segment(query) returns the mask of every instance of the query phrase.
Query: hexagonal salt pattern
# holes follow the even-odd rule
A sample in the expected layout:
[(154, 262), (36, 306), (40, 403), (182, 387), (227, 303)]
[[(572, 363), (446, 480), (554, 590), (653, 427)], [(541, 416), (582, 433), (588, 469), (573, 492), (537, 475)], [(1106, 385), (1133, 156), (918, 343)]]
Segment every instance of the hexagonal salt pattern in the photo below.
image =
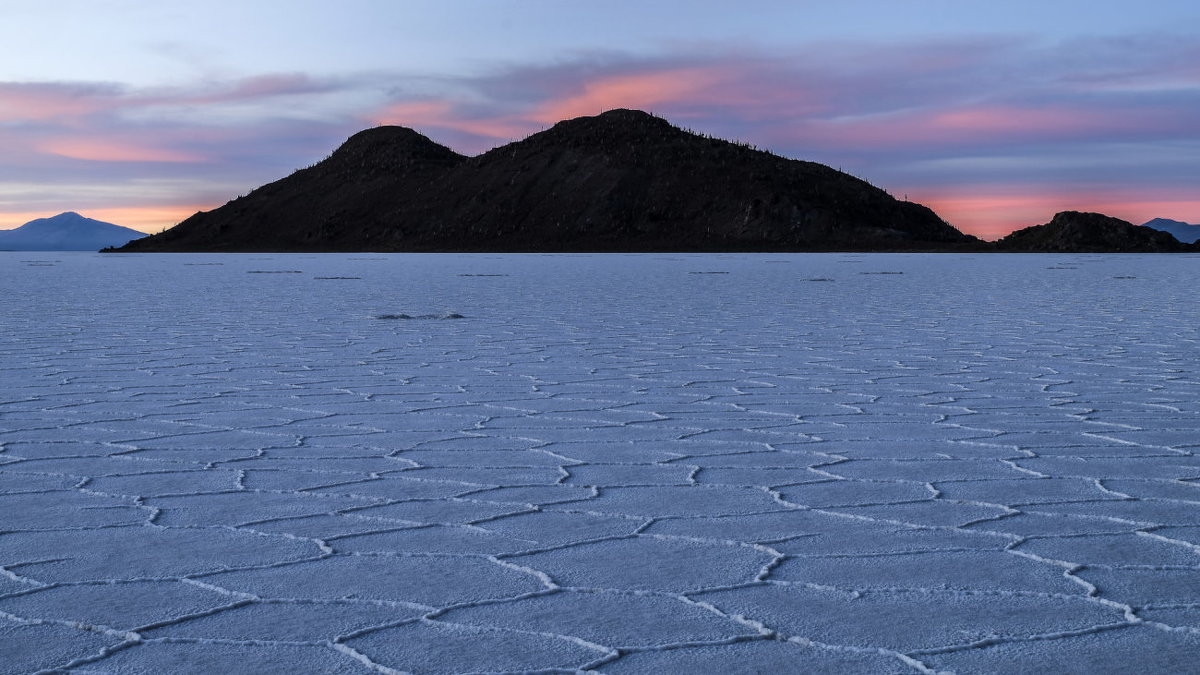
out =
[[(0, 644), (0, 673), (541, 672), (1181, 673), (1195, 671), (1200, 644), (1200, 376), (1197, 366), (1200, 260), (1197, 256), (922, 255), (614, 255), (598, 256), (236, 255), (110, 256), (58, 253), (44, 264), (21, 265), (33, 253), (0, 255)], [(452, 310), (463, 320), (378, 321), (380, 315), (441, 316)], [(302, 274), (247, 274), (274, 268)]]

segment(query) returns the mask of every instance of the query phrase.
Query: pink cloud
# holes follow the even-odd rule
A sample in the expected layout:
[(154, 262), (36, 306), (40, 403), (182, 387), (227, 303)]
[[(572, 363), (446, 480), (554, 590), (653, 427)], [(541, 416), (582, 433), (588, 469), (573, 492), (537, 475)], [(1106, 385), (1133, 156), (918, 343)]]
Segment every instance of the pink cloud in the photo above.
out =
[[(829, 66), (814, 70), (810, 60), (728, 55), (589, 63), (499, 73), (476, 91), (523, 94), (494, 106), (451, 99), (394, 103), (381, 117), (417, 128), (450, 129), (486, 138), (495, 144), (528, 134), (530, 127), (619, 107), (649, 109), (708, 133), (749, 141), (793, 157), (848, 167), (855, 173), (934, 208), (957, 227), (985, 238), (996, 238), (1018, 227), (1046, 222), (1060, 209), (1099, 210), (1139, 222), (1158, 216), (1186, 218), (1196, 205), (1171, 176), (1160, 198), (1146, 198), (1132, 185), (1117, 199), (1111, 195), (1129, 169), (1093, 167), (1097, 143), (1153, 143), (1161, 139), (1195, 139), (1194, 116), (1189, 102), (1122, 97), (1102, 100), (1109, 79), (1101, 76), (1092, 88), (1082, 85), (1045, 89), (1040, 83), (1062, 80), (1062, 73), (1035, 73), (1016, 86), (996, 79), (997, 59), (1018, 48), (1010, 43), (964, 57), (962, 49), (880, 49), (854, 60), (847, 54), (821, 61)], [(1049, 181), (1096, 182), (1090, 190), (1062, 184), (1054, 191), (1028, 181), (1029, 175), (1045, 175)], [(1147, 68), (1132, 67), (1120, 75), (1122, 81), (1159, 77)], [(927, 161), (921, 179), (913, 180), (903, 168), (917, 160)], [(937, 170), (937, 160), (978, 159)], [(1023, 161), (1027, 166), (1025, 180), (1012, 178)], [(1072, 148), (1083, 149), (1072, 165)]]
[[(367, 117), (374, 124), (396, 124), (417, 129), (444, 129), (490, 140), (490, 146), (521, 138), (562, 120), (598, 114), (615, 108), (648, 109), (732, 105), (724, 97), (729, 93), (726, 87), (737, 87), (737, 69), (729, 67), (698, 66), (685, 68), (665, 67), (634, 72), (602, 73), (564, 81), (552, 75), (535, 88), (543, 94), (512, 110), (496, 107), (491, 110), (451, 99), (427, 99), (394, 102)], [(476, 142), (467, 151), (488, 149)]]
[(113, 93), (110, 88), (87, 85), (78, 86), (49, 84), (0, 83), (0, 123), (22, 123), (52, 121), (67, 122), (88, 116), (109, 108), (112, 104), (106, 100)]
[[(647, 109), (713, 133), (731, 135), (796, 157), (812, 148), (849, 153), (939, 149), (949, 153), (1026, 142), (1142, 139), (1195, 132), (1189, 105), (1159, 107), (1126, 100), (1104, 104), (1085, 92), (1016, 91), (991, 81), (994, 61), (1013, 47), (994, 47), (965, 58), (958, 48), (876, 49), (854, 61), (845, 54), (823, 60), (821, 69), (811, 65), (814, 59), (796, 55), (789, 59), (731, 54), (571, 64), (545, 68), (514, 69), (466, 83), (476, 92), (471, 96), (395, 102), (370, 117), (373, 121), (451, 130), (500, 142), (518, 138), (550, 123), (620, 107)], [(494, 100), (480, 100), (479, 94), (490, 95)]]
[(44, 141), (36, 146), (39, 151), (71, 159), (101, 162), (200, 162), (205, 160), (201, 155), (171, 149), (115, 140), (61, 137)]
[(559, 121), (587, 115), (593, 115), (615, 108), (653, 109), (657, 106), (679, 103), (692, 103), (715, 98), (712, 90), (729, 74), (722, 69), (695, 67), (598, 76), (573, 82), (561, 91), (549, 91), (543, 99), (532, 101), (517, 112), (497, 112), (482, 115), (472, 114), (464, 103), (447, 99), (404, 101), (392, 103), (368, 117), (375, 124), (396, 124), (414, 128), (445, 129), (485, 138), (500, 143), (520, 138)]
[(1030, 108), (1007, 105), (962, 108), (934, 114), (927, 118), (926, 123), (933, 132), (956, 133), (971, 135), (1002, 133), (1022, 135), (1048, 133), (1059, 133), (1082, 126), (1091, 126), (1095, 124), (1095, 116), (1079, 110)]
[(542, 102), (528, 115), (531, 119), (544, 123), (551, 123), (580, 116), (597, 114), (609, 109), (622, 108), (653, 109), (657, 106), (684, 102), (693, 103), (710, 102), (715, 98), (713, 89), (729, 77), (727, 69), (715, 67), (694, 67), (690, 68), (676, 68), (647, 72), (624, 73), (602, 76), (582, 83), (581, 90)]

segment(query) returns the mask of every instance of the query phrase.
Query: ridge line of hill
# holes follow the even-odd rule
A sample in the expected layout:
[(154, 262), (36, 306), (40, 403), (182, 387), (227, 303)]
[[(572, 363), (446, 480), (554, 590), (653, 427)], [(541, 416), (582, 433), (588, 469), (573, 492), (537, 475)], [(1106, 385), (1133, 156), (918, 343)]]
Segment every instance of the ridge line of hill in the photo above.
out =
[(1199, 251), (1167, 234), (1096, 214), (1061, 212), (1048, 224), (1022, 229), (996, 242), (985, 242), (957, 230), (924, 205), (898, 199), (866, 181), (818, 163), (786, 158), (754, 147), (688, 131), (643, 111), (621, 109), (563, 121), (548, 129), (469, 158), (405, 127), (381, 126), (356, 133), (325, 159), (207, 212), (199, 212), (170, 229), (111, 250), (198, 252), (522, 252), (1047, 251)]
[(951, 227), (924, 205), (899, 200), (867, 182), (820, 164), (784, 158), (752, 147), (691, 133), (647, 113), (623, 109), (561, 122), (546, 130), (469, 159), (404, 127), (379, 127), (356, 133), (325, 160), (255, 190), (212, 211), (198, 213), (173, 228), (117, 249), (123, 251), (658, 251), (935, 250), (978, 247), (982, 242)]

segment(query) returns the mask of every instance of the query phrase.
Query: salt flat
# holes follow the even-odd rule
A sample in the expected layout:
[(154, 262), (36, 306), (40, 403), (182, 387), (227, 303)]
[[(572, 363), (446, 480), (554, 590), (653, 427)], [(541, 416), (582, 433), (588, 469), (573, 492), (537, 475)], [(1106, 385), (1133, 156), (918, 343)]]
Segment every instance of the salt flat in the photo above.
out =
[(0, 672), (463, 672), (595, 670), (605, 672), (1199, 672), (1200, 623), (1200, 257), (1115, 255), (132, 255), (0, 253)]

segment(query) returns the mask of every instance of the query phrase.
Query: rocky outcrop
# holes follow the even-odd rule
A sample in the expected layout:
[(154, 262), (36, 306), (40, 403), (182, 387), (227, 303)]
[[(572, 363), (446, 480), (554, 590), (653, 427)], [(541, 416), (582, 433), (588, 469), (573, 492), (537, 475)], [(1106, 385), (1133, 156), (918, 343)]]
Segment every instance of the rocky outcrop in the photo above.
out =
[(996, 242), (996, 250), (1011, 252), (1177, 252), (1195, 250), (1192, 246), (1180, 242), (1168, 233), (1134, 225), (1126, 221), (1096, 213), (1068, 211), (1059, 213), (1048, 223), (1018, 230)]
[(366, 250), (378, 247), (377, 237), (389, 229), (381, 217), (406, 198), (422, 195), (424, 188), (467, 159), (409, 129), (389, 126), (370, 129), (355, 134), (325, 160), (235, 199), (215, 210), (198, 213), (167, 231), (124, 247), (120, 251), (263, 251)]

